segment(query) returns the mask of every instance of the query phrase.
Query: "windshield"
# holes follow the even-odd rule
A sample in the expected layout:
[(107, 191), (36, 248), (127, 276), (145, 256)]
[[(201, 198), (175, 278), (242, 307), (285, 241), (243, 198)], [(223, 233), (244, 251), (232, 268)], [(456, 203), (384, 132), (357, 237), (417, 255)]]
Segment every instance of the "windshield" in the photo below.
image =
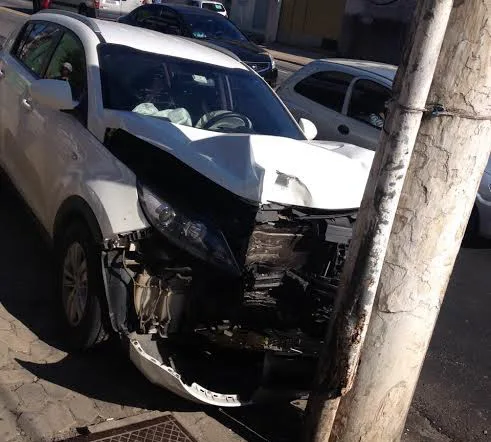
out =
[(224, 9), (223, 5), (219, 3), (203, 2), (202, 4), (202, 8), (209, 9), (209, 10), (223, 12), (224, 10)]
[(101, 43), (98, 47), (101, 71), (104, 107), (110, 109), (135, 112), (178, 124), (216, 132), (258, 134), (287, 137), (297, 139), (305, 139), (301, 130), (269, 87), (261, 78), (245, 69), (233, 69), (136, 50), (125, 46)]
[(218, 14), (214, 15), (209, 13), (205, 14), (183, 13), (184, 20), (191, 30), (193, 37), (207, 39), (222, 39), (243, 41), (247, 41), (247, 38), (226, 18)]

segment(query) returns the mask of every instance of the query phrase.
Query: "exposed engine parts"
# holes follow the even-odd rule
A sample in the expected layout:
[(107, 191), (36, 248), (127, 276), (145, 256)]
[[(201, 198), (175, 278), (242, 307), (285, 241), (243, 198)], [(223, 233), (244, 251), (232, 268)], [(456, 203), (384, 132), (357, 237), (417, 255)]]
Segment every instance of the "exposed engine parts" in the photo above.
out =
[(340, 213), (275, 206), (264, 207), (258, 212), (255, 225), (247, 238), (233, 238), (235, 259), (242, 264), (241, 277), (234, 277), (213, 266), (190, 257), (158, 235), (150, 234), (121, 238), (111, 243), (124, 249), (122, 269), (132, 278), (127, 290), (132, 294), (133, 314), (128, 314), (127, 330), (157, 335), (161, 338), (181, 342), (206, 342), (223, 348), (240, 348), (252, 351), (271, 351), (285, 354), (316, 355), (332, 311), (334, 299), (351, 234), (355, 213)]

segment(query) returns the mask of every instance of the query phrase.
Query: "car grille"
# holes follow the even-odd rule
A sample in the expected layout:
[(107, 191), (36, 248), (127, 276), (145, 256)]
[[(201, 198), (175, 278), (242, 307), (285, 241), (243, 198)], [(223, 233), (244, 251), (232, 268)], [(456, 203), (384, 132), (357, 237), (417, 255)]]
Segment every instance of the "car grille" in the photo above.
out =
[(269, 62), (246, 62), (247, 65), (257, 72), (260, 73), (267, 71), (270, 69), (271, 63)]

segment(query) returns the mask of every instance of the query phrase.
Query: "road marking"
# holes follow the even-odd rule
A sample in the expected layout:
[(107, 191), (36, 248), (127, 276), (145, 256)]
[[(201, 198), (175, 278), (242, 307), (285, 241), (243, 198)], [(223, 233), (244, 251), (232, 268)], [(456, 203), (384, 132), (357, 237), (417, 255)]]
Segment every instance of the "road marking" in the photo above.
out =
[(0, 6), (0, 11), (4, 11), (10, 13), (23, 16), (27, 16), (30, 15), (19, 11), (14, 10), (7, 7)]

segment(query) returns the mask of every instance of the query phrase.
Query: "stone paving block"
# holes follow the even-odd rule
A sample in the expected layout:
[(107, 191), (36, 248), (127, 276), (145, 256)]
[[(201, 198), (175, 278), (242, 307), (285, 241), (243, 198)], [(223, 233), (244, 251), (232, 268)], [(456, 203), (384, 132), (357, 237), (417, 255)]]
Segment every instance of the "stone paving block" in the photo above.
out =
[(31, 357), (38, 361), (44, 361), (50, 363), (60, 362), (59, 361), (66, 357), (66, 353), (51, 346), (40, 340), (36, 340), (30, 344)]
[(60, 403), (54, 403), (50, 402), (39, 412), (23, 412), (18, 420), (18, 424), (27, 434), (33, 441), (49, 441), (62, 435), (68, 432), (76, 423), (72, 415), (66, 406)]
[(0, 412), (0, 440), (3, 442), (13, 442), (19, 440), (21, 440), (22, 436), (21, 431), (17, 426), (17, 417), (13, 413), (6, 409)]
[(9, 330), (0, 330), (0, 341), (6, 344), (10, 348), (14, 350), (22, 353), (29, 354), (30, 350), (30, 341), (20, 339), (13, 331)]
[(21, 384), (33, 382), (37, 379), (33, 374), (23, 369), (11, 369), (7, 370), (0, 370), (0, 384)]
[(96, 407), (99, 411), (99, 414), (102, 418), (107, 419), (113, 418), (114, 419), (118, 419), (126, 417), (132, 414), (131, 409), (122, 407), (121, 405), (107, 402), (99, 400), (95, 400)]
[(43, 409), (48, 400), (48, 396), (41, 384), (35, 383), (25, 384), (18, 388), (16, 392), (21, 402), (20, 407), (20, 412), (33, 411), (31, 412), (39, 411)]
[(8, 320), (4, 318), (0, 317), (0, 330), (11, 330), (11, 322)]
[(16, 321), (14, 324), (15, 335), (22, 341), (30, 343), (35, 341), (39, 339), (37, 335), (33, 333), (30, 329), (20, 322)]
[(7, 311), (3, 305), (0, 305), (0, 317), (10, 322), (11, 322), (17, 321), (17, 317), (16, 319), (8, 310)]
[(47, 394), (50, 398), (59, 399), (64, 399), (68, 396), (71, 391), (68, 389), (59, 385), (51, 383), (51, 382), (45, 380), (39, 379), (38, 384), (42, 385)]
[(0, 414), (5, 409), (9, 410), (13, 412), (18, 409), (19, 403), (20, 405), (20, 400), (17, 394), (13, 389), (16, 386), (12, 385), (0, 385), (0, 395), (1, 399), (0, 406), (1, 409)]
[(9, 351), (9, 347), (4, 343), (0, 341), (0, 368), (4, 367), (10, 363)]
[(99, 410), (97, 409), (93, 400), (81, 395), (77, 394), (69, 397), (65, 402), (65, 403), (69, 408), (75, 418), (78, 422), (79, 426), (87, 426), (91, 425), (95, 423), (99, 415)]

